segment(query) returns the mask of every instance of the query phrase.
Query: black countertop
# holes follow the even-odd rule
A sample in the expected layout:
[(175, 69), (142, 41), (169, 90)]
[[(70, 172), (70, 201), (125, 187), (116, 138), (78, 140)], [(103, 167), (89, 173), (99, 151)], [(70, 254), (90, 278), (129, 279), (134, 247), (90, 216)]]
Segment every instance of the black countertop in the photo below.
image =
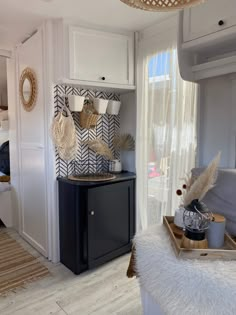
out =
[(68, 179), (68, 177), (57, 177), (57, 179), (60, 183), (61, 182), (77, 186), (95, 186), (108, 184), (118, 182), (124, 181), (131, 180), (136, 178), (136, 174), (131, 172), (124, 172), (126, 171), (114, 175), (117, 177), (111, 180), (103, 181), (77, 181)]

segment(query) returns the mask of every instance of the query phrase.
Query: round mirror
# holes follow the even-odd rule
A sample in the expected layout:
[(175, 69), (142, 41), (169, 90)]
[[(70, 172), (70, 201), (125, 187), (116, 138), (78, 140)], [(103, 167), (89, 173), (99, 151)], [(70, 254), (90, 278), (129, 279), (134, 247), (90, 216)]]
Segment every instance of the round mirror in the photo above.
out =
[(26, 111), (31, 111), (34, 107), (36, 102), (37, 92), (37, 83), (36, 76), (33, 70), (29, 68), (25, 68), (27, 69), (24, 69), (21, 75), (19, 87), (20, 96), (21, 100), (23, 106)]

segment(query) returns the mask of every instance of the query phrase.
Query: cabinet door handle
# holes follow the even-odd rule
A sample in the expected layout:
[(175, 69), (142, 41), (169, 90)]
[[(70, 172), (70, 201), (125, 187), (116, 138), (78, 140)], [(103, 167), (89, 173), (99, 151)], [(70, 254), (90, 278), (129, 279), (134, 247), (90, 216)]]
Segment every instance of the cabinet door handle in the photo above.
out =
[(107, 79), (104, 77), (105, 76), (101, 77), (101, 80), (105, 81)]
[(219, 26), (223, 26), (224, 25), (224, 21), (222, 20), (221, 19), (218, 23)]
[(94, 211), (90, 211), (90, 215), (93, 216), (95, 215), (95, 212)]

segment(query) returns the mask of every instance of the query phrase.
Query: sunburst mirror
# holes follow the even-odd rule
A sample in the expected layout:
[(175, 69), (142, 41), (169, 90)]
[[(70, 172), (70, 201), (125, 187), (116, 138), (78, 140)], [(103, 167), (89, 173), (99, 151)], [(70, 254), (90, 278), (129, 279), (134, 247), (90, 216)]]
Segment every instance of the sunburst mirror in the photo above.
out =
[(37, 95), (38, 91), (37, 80), (35, 72), (30, 68), (29, 69), (28, 67), (23, 70), (20, 78), (19, 87), (20, 98), (23, 106), (26, 111), (32, 111), (36, 104)]

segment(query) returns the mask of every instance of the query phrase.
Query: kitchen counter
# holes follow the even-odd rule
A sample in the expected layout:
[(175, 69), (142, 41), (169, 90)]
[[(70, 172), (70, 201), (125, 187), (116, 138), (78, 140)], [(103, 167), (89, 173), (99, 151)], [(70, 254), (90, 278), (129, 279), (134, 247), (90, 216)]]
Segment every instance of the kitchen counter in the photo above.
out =
[(110, 180), (104, 181), (81, 181), (71, 180), (67, 178), (69, 177), (59, 177), (56, 179), (60, 182), (63, 182), (69, 184), (77, 186), (90, 186), (88, 187), (105, 185), (118, 182), (131, 180), (136, 178), (136, 174), (135, 173), (123, 171), (124, 172), (122, 172), (118, 174), (113, 174), (117, 177), (115, 178)]

